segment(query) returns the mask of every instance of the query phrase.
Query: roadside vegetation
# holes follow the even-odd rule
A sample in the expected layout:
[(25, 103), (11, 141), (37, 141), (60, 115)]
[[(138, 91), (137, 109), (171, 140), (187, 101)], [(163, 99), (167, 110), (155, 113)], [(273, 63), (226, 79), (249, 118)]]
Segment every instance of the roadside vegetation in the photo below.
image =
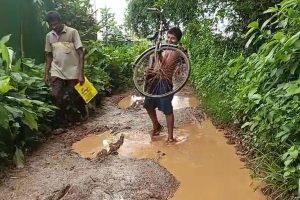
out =
[[(157, 16), (146, 11), (147, 6), (164, 8), (165, 17), (170, 26), (180, 26), (185, 33), (181, 43), (188, 49), (192, 64), (191, 82), (201, 97), (203, 107), (216, 123), (240, 129), (237, 134), (244, 144), (251, 147), (251, 155), (250, 165), (256, 177), (262, 179), (267, 187), (266, 191), (275, 199), (291, 200), (299, 197), (300, 167), (299, 163), (300, 139), (299, 117), (300, 105), (300, 65), (299, 61), (300, 43), (300, 0), (272, 0), (268, 1), (248, 0), (218, 0), (132, 0), (128, 1), (125, 27), (118, 26), (112, 13), (107, 9), (100, 9), (100, 22), (95, 19), (95, 14), (88, 0), (51, 0), (47, 1), (35, 0), (33, 4), (43, 28), (47, 30), (46, 24), (43, 20), (47, 9), (55, 9), (62, 13), (66, 23), (78, 29), (84, 41), (85, 49), (86, 75), (99, 91), (101, 97), (132, 86), (131, 77), (133, 60), (151, 44), (143, 38), (157, 30)], [(20, 49), (14, 49), (9, 46), (10, 35), (0, 35), (0, 165), (4, 166), (13, 162), (18, 166), (22, 166), (26, 153), (46, 138), (54, 126), (52, 120), (56, 109), (52, 104), (49, 87), (43, 81), (44, 64), (37, 64), (34, 59), (25, 58), (26, 52), (14, 57), (14, 52), (20, 52)], [(98, 32), (101, 36), (101, 40), (96, 40)]]

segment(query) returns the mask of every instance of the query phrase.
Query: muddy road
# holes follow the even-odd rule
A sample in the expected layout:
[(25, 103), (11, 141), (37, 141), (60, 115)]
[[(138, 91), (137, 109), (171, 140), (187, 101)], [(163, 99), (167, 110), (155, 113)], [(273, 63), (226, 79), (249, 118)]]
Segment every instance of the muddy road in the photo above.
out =
[(10, 170), (0, 185), (0, 199), (7, 200), (11, 199), (22, 200), (57, 200), (61, 199), (68, 200), (86, 199), (91, 200), (132, 200), (165, 199), (188, 200), (265, 200), (266, 198), (255, 188), (249, 172), (236, 154), (233, 146), (228, 145), (221, 131), (217, 130), (199, 107), (199, 101), (193, 94), (191, 88), (185, 87), (174, 99), (175, 128), (174, 133), (178, 142), (170, 145), (165, 142), (167, 137), (165, 119), (161, 112), (158, 116), (160, 122), (165, 127), (160, 136), (151, 139), (149, 134), (152, 127), (146, 112), (142, 107), (143, 98), (129, 92), (104, 99), (102, 108), (96, 110), (95, 115), (82, 125), (68, 129), (65, 133), (54, 135), (27, 159), (25, 168)]

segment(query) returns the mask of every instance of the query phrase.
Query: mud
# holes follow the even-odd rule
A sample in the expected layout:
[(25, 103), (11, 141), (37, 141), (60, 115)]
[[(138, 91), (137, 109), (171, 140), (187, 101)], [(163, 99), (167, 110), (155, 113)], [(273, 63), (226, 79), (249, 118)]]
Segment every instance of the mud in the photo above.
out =
[(89, 135), (85, 138), (77, 142), (72, 145), (72, 150), (80, 155), (80, 157), (85, 158), (93, 159), (94, 158), (104, 149), (107, 151), (109, 151), (110, 150), (109, 145), (111, 143), (117, 142), (117, 137), (113, 136), (111, 133), (111, 131), (107, 131), (103, 133), (98, 135)]
[(179, 183), (174, 176), (163, 167), (156, 160), (148, 159), (138, 160), (129, 158), (125, 158), (115, 154), (109, 155), (99, 161), (96, 159), (91, 160), (83, 158), (73, 151), (72, 146), (75, 143), (91, 135), (100, 135), (108, 131), (115, 135), (127, 130), (139, 130), (146, 134), (152, 125), (147, 124), (148, 118), (139, 116), (146, 115), (143, 109), (125, 111), (117, 107), (116, 100), (124, 97), (123, 94), (109, 98), (105, 98), (103, 107), (96, 111), (94, 118), (89, 119), (86, 123), (70, 129), (65, 133), (53, 136), (37, 150), (29, 156), (23, 169), (15, 169), (8, 172), (0, 187), (0, 199), (3, 200), (68, 199), (78, 200), (87, 199), (115, 200), (124, 199), (167, 199), (173, 195), (179, 186)]
[[(228, 145), (220, 132), (212, 125), (198, 106), (199, 102), (193, 95), (192, 89), (185, 87), (179, 95), (178, 106), (174, 102), (175, 126), (175, 136), (178, 142), (170, 145), (166, 144), (166, 131), (165, 116), (159, 113), (157, 118), (165, 128), (159, 137), (151, 138), (149, 134), (152, 128), (146, 112), (142, 107), (142, 98), (132, 98), (135, 94), (130, 92), (114, 96), (106, 99), (102, 108), (97, 110), (94, 118), (89, 119), (86, 123), (73, 128), (64, 133), (52, 137), (28, 158), (24, 169), (17, 169), (9, 171), (6, 178), (0, 188), (0, 199), (90, 199), (112, 200), (167, 199), (192, 200), (196, 199), (211, 200), (264, 200), (263, 196), (252, 188), (249, 172), (234, 151), (233, 146)], [(114, 146), (115, 142), (121, 135), (124, 136), (122, 143)], [(102, 155), (103, 150), (110, 153)]]
[(210, 120), (207, 119), (201, 123), (195, 121), (175, 129), (175, 133), (177, 141), (174, 145), (166, 145), (165, 141), (167, 137), (167, 133), (165, 131), (160, 134), (162, 135), (153, 139), (142, 134), (130, 132), (125, 134), (125, 138), (124, 143), (119, 150), (120, 155), (127, 157), (140, 159), (149, 158), (153, 158), (159, 160), (160, 164), (168, 169), (181, 183), (179, 190), (175, 193), (174, 200), (191, 200), (195, 199), (220, 200), (263, 200), (265, 198), (259, 190), (255, 191), (252, 186), (253, 182), (250, 177), (250, 173), (236, 155), (233, 147), (226, 145), (226, 141), (222, 135), (222, 133), (215, 128)]

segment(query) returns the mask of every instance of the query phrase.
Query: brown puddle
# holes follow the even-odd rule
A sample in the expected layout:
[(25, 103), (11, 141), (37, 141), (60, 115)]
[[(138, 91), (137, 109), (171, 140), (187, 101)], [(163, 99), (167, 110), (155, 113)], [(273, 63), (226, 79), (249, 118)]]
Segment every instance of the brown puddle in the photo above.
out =
[(118, 137), (112, 135), (111, 132), (112, 131), (107, 131), (103, 133), (98, 135), (89, 135), (85, 138), (73, 144), (72, 147), (73, 151), (77, 153), (83, 158), (89, 158), (91, 159), (96, 157), (99, 152), (103, 149), (109, 150), (109, 144), (117, 141)]
[(125, 138), (124, 143), (119, 150), (119, 154), (123, 156), (141, 159), (142, 158), (160, 158), (159, 162), (171, 172), (181, 183), (180, 187), (172, 199), (177, 200), (262, 200), (266, 199), (260, 191), (256, 191), (251, 187), (252, 181), (250, 177), (249, 170), (245, 169), (244, 165), (235, 154), (234, 147), (226, 144), (226, 141), (221, 132), (218, 131), (209, 120), (205, 120), (201, 125), (197, 122), (189, 124), (180, 128), (175, 129), (175, 133), (178, 143), (170, 145), (166, 145), (166, 133), (152, 141), (149, 135), (135, 132), (125, 133)]
[(123, 108), (121, 109), (126, 109), (131, 107), (137, 103), (138, 101), (142, 101), (142, 102), (144, 101), (144, 97), (132, 95), (133, 96), (128, 96), (124, 98), (118, 103), (118, 107)]
[[(195, 97), (176, 96), (173, 97), (172, 104), (174, 109), (180, 109), (190, 107), (194, 108), (200, 105), (199, 100)], [(123, 109), (126, 109), (131, 107), (139, 103), (144, 101), (144, 97), (132, 95), (133, 96), (128, 96), (121, 100), (118, 104), (119, 107)]]

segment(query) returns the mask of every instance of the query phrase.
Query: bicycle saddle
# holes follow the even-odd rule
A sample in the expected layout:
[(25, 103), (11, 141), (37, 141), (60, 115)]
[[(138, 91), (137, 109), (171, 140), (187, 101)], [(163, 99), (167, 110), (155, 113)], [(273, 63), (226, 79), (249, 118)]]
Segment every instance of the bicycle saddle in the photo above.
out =
[(155, 32), (155, 33), (156, 34), (147, 36), (147, 39), (152, 41), (156, 39), (158, 36), (159, 32)]

